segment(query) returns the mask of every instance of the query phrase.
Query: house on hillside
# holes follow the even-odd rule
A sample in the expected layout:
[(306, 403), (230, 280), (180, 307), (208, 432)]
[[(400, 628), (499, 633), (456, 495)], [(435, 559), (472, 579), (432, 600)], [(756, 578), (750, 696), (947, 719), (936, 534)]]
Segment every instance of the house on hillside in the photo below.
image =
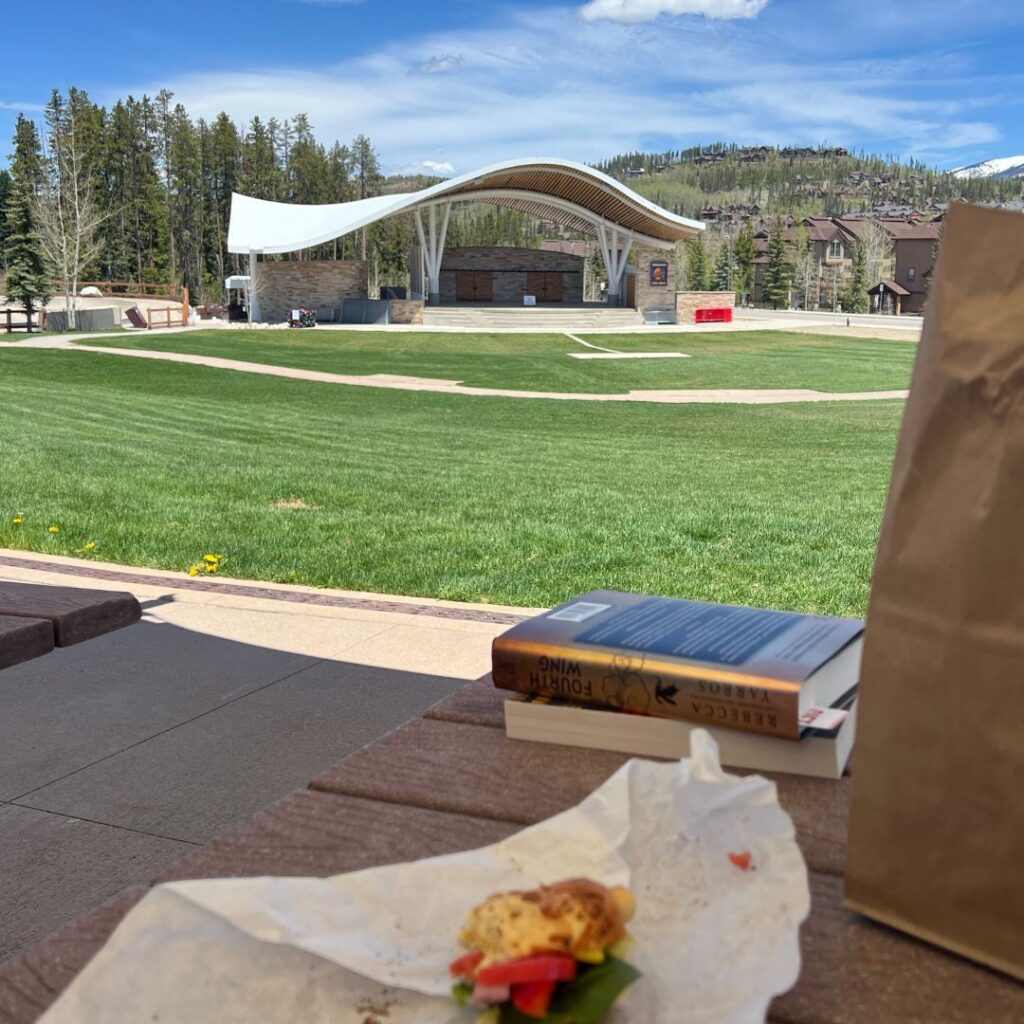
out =
[(886, 225), (893, 237), (895, 253), (894, 283), (906, 290), (907, 294), (901, 297), (900, 313), (919, 313), (923, 311), (931, 273), (935, 264), (942, 225), (938, 220), (915, 224)]

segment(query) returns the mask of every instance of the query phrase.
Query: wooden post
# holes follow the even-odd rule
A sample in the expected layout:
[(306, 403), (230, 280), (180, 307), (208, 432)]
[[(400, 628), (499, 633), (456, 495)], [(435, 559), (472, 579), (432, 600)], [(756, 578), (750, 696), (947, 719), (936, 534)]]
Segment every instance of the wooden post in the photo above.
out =
[(188, 326), (189, 298), (190, 300), (189, 290), (187, 287), (183, 287), (182, 292), (182, 326)]
[(6, 333), (10, 334), (12, 331), (11, 314), (12, 312), (10, 308), (5, 309), (6, 317)]

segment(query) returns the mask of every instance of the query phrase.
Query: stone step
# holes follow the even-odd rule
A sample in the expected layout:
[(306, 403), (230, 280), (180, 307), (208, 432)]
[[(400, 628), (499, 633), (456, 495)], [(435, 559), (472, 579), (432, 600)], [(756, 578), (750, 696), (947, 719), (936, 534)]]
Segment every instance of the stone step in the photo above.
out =
[(508, 327), (528, 329), (542, 328), (560, 330), (594, 329), (640, 325), (643, 319), (635, 309), (570, 308), (562, 309), (538, 309), (530, 307), (519, 308), (511, 307), (490, 309), (474, 307), (470, 308), (427, 308), (424, 312), (424, 324), (432, 326), (473, 327), (483, 329), (498, 327)]

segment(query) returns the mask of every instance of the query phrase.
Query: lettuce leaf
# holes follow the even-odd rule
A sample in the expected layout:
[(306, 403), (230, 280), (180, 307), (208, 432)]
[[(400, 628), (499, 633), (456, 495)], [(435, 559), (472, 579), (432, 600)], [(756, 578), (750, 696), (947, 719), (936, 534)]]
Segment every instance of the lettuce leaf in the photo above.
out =
[(452, 984), (452, 993), (453, 997), (459, 1006), (463, 1006), (467, 1004), (472, 997), (474, 986), (461, 981), (458, 981)]
[[(637, 970), (623, 961), (608, 956), (602, 964), (581, 966), (576, 979), (559, 985), (549, 1010), (541, 1024), (601, 1024), (618, 996), (641, 975)], [(500, 1013), (499, 1024), (539, 1024), (537, 1019), (523, 1014), (510, 1004), (502, 1004)]]

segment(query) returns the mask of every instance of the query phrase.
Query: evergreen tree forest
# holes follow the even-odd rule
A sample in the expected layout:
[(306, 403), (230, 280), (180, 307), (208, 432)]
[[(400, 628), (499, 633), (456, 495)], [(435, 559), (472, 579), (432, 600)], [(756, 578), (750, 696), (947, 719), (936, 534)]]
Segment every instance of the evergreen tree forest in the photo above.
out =
[[(222, 112), (210, 120), (192, 117), (171, 92), (120, 100), (108, 108), (93, 103), (85, 91), (71, 87), (65, 96), (55, 91), (45, 118), (37, 124), (21, 116), (9, 151), (10, 167), (0, 170), (0, 276), (23, 305), (33, 290), (37, 301), (52, 287), (53, 268), (41, 265), (31, 206), (53, 161), (47, 127), (60, 112), (61, 123), (73, 124), (74, 146), (87, 175), (99, 221), (94, 255), (77, 279), (187, 286), (194, 304), (222, 301), (224, 277), (247, 271), (245, 258), (228, 254), (226, 244), (232, 191), (274, 201), (311, 204), (349, 201), (383, 193), (414, 191), (439, 179), (413, 175), (385, 176), (373, 141), (362, 133), (349, 142), (320, 140), (305, 113), (284, 120), (256, 117), (241, 125)], [(708, 221), (708, 237), (696, 250), (679, 252), (690, 279), (703, 285), (729, 280), (743, 299), (752, 290), (754, 249), (751, 224), (872, 209), (880, 203), (901, 203), (926, 211), (955, 198), (995, 203), (1024, 197), (1024, 180), (962, 179), (915, 162), (848, 152), (840, 147), (797, 148), (747, 147), (717, 143), (662, 153), (626, 153), (597, 166), (672, 212)], [(411, 215), (399, 215), (327, 244), (275, 259), (367, 259), (371, 286), (407, 284), (409, 249), (416, 236)], [(500, 207), (459, 204), (453, 208), (447, 244), (537, 246), (544, 237), (579, 238), (579, 233)]]
[[(220, 301), (226, 275), (247, 272), (245, 258), (228, 254), (226, 244), (232, 191), (270, 200), (305, 204), (343, 202), (385, 193), (418, 190), (440, 179), (418, 176), (385, 177), (371, 139), (363, 134), (349, 142), (319, 142), (305, 113), (284, 121), (256, 117), (242, 126), (223, 113), (210, 120), (192, 117), (170, 92), (121, 100), (108, 109), (93, 103), (85, 91), (73, 88), (64, 97), (55, 92), (53, 101), (68, 111), (102, 216), (97, 256), (81, 276), (85, 280), (161, 283), (188, 286), (193, 303)], [(21, 117), (8, 170), (0, 170), (0, 273), (11, 286), (12, 275), (39, 274), (40, 267), (27, 265), (33, 251), (26, 198), (36, 189), (46, 155), (45, 129)], [(371, 284), (405, 284), (414, 229), (411, 216), (398, 216), (322, 246), (280, 258), (369, 260)], [(513, 211), (496, 208), (455, 207), (447, 244), (535, 245), (551, 228)]]

